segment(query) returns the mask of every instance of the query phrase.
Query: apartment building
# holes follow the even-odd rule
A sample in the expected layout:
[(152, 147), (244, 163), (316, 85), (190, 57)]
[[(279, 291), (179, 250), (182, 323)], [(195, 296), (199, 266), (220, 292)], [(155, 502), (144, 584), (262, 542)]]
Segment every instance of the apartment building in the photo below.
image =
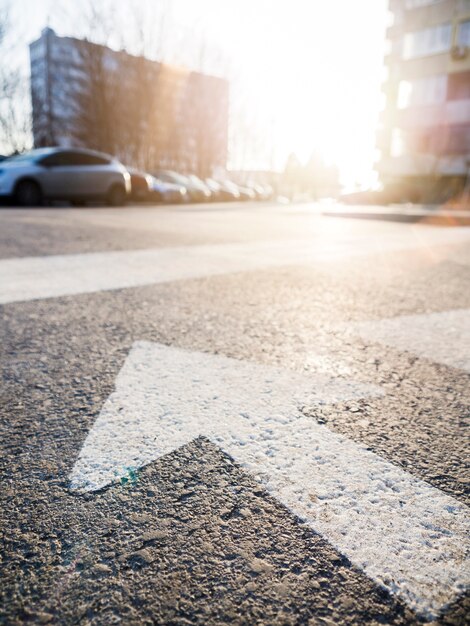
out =
[(163, 168), (171, 168), (208, 177), (215, 170), (226, 167), (227, 158), (229, 90), (226, 80), (132, 55), (84, 40), (68, 37), (59, 37), (51, 28), (45, 28), (39, 39), (30, 44), (31, 84), (34, 143), (36, 147), (52, 145), (87, 147), (114, 154), (125, 163), (151, 171)]
[(381, 154), (378, 170), (385, 187), (400, 189), (402, 198), (414, 201), (442, 201), (459, 194), (468, 182), (470, 170), (470, 0), (390, 0), (389, 7), (393, 21), (387, 30), (388, 52), (385, 60), (388, 74), (384, 89), (386, 100), (378, 143)]

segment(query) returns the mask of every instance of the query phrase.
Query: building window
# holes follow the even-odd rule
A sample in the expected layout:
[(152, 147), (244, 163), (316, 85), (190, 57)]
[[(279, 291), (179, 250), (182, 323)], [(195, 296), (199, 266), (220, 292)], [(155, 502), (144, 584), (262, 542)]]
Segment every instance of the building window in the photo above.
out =
[(405, 8), (408, 9), (412, 9), (430, 5), (435, 4), (443, 0), (405, 0)]
[(398, 100), (398, 108), (403, 109), (410, 107), (414, 107), (436, 105), (445, 102), (447, 94), (447, 75), (438, 75), (412, 81), (401, 81), (399, 85)]
[(470, 47), (470, 19), (460, 23), (458, 31), (458, 45), (466, 46)]
[(452, 25), (449, 23), (430, 28), (410, 33), (405, 34), (404, 38), (403, 57), (408, 59), (445, 52), (450, 49), (452, 37)]
[(407, 108), (411, 106), (412, 84), (410, 81), (400, 81), (399, 85), (398, 96), (397, 104), (399, 109)]
[(30, 57), (32, 61), (39, 59), (41, 59), (45, 56), (46, 52), (46, 47), (44, 43), (44, 40), (40, 39), (35, 42), (30, 47)]
[(406, 150), (404, 133), (401, 129), (395, 128), (392, 131), (390, 153), (392, 157), (399, 157), (404, 155)]

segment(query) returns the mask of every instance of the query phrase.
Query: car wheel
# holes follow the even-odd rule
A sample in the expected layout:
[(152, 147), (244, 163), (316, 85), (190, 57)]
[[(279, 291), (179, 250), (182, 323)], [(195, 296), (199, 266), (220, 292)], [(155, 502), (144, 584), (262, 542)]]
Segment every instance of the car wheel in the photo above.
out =
[(115, 185), (108, 191), (107, 201), (108, 205), (113, 206), (122, 206), (125, 204), (127, 196), (125, 189), (119, 185)]
[(38, 184), (33, 181), (27, 180), (25, 181), (21, 181), (16, 187), (14, 195), (16, 203), (20, 206), (39, 206), (42, 202), (42, 193)]

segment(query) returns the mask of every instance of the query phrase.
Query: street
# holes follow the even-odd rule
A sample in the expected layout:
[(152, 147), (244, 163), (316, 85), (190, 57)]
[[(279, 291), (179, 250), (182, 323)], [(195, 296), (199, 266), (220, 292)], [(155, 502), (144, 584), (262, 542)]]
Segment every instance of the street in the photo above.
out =
[(468, 425), (470, 398), (470, 227), (325, 217), (315, 204), (234, 203), (189, 205), (76, 208), (0, 209), (1, 396), (3, 549), (0, 622), (7, 624), (319, 624), (467, 624), (469, 607)]

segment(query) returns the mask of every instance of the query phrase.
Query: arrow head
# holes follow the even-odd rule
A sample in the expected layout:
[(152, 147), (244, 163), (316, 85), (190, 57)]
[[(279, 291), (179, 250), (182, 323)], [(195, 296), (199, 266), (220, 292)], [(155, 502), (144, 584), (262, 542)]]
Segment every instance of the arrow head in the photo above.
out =
[(134, 344), (116, 380), (115, 390), (106, 401), (92, 429), (88, 435), (70, 476), (70, 489), (81, 492), (98, 490), (180, 447), (200, 435), (205, 435), (218, 444), (229, 438), (233, 442), (249, 439), (266, 430), (284, 428), (299, 417), (301, 405), (332, 403), (344, 400), (382, 394), (380, 389), (372, 385), (335, 379), (322, 374), (304, 374), (246, 362), (223, 356), (183, 350), (150, 342), (141, 341)]

